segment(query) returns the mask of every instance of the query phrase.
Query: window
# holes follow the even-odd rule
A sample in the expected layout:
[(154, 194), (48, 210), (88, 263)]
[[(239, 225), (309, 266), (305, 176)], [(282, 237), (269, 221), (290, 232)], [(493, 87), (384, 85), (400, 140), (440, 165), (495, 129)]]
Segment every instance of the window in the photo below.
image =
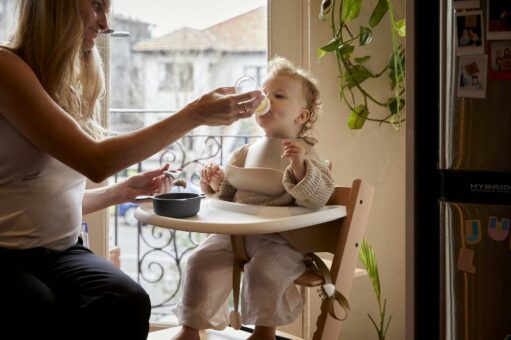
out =
[(263, 85), (262, 84), (264, 78), (266, 74), (266, 65), (258, 65), (256, 66), (246, 66), (244, 69), (244, 74), (251, 77), (256, 80), (257, 83), (259, 87)]
[(193, 64), (189, 63), (167, 63), (162, 65), (162, 80), (160, 86), (160, 90), (165, 91), (173, 91), (188, 92), (193, 91), (193, 81), (194, 83), (193, 74)]
[(17, 0), (0, 0), (0, 43), (7, 41), (14, 28), (16, 16), (15, 14), (17, 2)]

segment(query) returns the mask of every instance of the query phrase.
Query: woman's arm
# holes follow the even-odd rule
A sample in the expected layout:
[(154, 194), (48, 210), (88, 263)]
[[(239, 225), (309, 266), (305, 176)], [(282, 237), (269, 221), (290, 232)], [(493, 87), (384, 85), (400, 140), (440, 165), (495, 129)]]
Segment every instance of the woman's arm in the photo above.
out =
[[(95, 182), (99, 182), (132, 164), (142, 161), (178, 139), (194, 128), (202, 124), (213, 125), (228, 125), (239, 119), (251, 116), (262, 99), (261, 95), (256, 91), (241, 95), (234, 95), (233, 88), (222, 88), (205, 95), (190, 104), (175, 114), (155, 124), (131, 133), (98, 141), (87, 135), (73, 118), (57, 105), (44, 89), (30, 67), (14, 54), (8, 51), (0, 49), (0, 113), (22, 134), (35, 145), (45, 152), (86, 176)], [(246, 105), (247, 111), (243, 113), (243, 106), (238, 103), (250, 101)]]
[(132, 176), (121, 182), (113, 184), (109, 186), (87, 190), (86, 189), (82, 204), (82, 213), (85, 215), (108, 207), (117, 204), (134, 201), (135, 197), (142, 195), (152, 195), (163, 190), (166, 191), (170, 190), (171, 185), (162, 172), (168, 169), (168, 164), (158, 169), (145, 172)]

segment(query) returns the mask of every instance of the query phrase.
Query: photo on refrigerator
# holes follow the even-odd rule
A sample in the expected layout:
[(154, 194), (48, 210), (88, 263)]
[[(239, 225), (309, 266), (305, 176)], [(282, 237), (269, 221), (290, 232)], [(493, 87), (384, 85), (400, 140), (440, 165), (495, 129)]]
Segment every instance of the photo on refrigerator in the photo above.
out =
[(488, 27), (487, 38), (490, 40), (500, 40), (511, 39), (511, 1), (507, 0), (487, 0), (487, 17)]
[(469, 12), (456, 13), (456, 25), (457, 47), (457, 55), (469, 55), (484, 54), (484, 33), (482, 15), (482, 11), (469, 11)]
[(458, 97), (481, 98), (486, 98), (487, 70), (487, 55), (477, 55), (475, 56), (461, 56), (459, 63), (459, 70)]
[(511, 40), (507, 41), (493, 41), (489, 42), (490, 67), (489, 78), (492, 80), (511, 80)]

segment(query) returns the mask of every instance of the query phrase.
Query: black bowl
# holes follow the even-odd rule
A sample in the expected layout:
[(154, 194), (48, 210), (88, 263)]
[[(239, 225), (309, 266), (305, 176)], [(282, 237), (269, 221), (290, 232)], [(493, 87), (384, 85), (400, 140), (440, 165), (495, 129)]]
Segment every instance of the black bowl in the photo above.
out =
[(154, 211), (157, 215), (175, 218), (185, 218), (197, 215), (200, 209), (200, 201), (205, 196), (193, 193), (167, 193), (163, 194), (157, 195), (152, 198)]

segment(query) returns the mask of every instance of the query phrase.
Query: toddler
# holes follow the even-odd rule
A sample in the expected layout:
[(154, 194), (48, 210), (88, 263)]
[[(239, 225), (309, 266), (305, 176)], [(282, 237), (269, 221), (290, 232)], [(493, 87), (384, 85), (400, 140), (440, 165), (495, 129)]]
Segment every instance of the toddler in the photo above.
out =
[[(315, 84), (303, 70), (298, 69), (284, 58), (277, 57), (270, 61), (267, 77), (263, 85), (263, 90), (270, 100), (271, 108), (267, 114), (255, 117), (258, 124), (264, 131), (267, 137), (282, 139), (282, 159), (287, 160), (281, 183), (283, 188), (281, 193), (258, 192), (258, 188), (238, 188), (229, 182), (229, 175), (216, 164), (207, 165), (202, 171), (201, 188), (209, 197), (246, 204), (273, 206), (297, 205), (318, 210), (324, 206), (334, 190), (334, 184), (326, 163), (320, 159), (314, 148), (315, 139), (310, 136), (312, 125), (317, 120), (320, 106), (318, 89)], [(275, 339), (276, 326), (288, 324), (294, 321), (302, 311), (302, 299), (293, 281), (305, 272), (304, 254), (296, 250), (279, 234), (245, 236), (245, 247), (250, 260), (245, 266), (241, 298), (241, 313), (244, 324), (257, 325), (250, 339)], [(199, 329), (224, 329), (228, 324), (227, 301), (232, 288), (232, 276), (234, 256), (229, 235), (211, 235), (189, 256), (183, 284), (183, 297), (174, 311), (178, 317), (182, 330), (174, 339), (199, 340)], [(246, 144), (235, 152), (229, 164), (243, 168), (252, 144)]]

